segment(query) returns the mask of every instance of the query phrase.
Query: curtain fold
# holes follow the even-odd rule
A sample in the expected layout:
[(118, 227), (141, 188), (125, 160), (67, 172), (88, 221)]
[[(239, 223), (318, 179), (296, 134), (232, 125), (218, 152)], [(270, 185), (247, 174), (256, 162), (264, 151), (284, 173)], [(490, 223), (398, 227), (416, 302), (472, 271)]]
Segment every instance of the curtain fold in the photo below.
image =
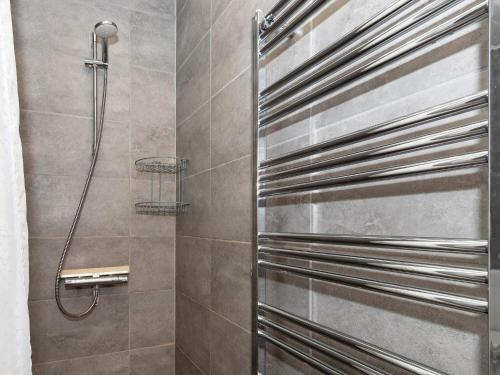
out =
[(21, 143), (19, 133), (19, 107), (11, 12), (9, 0), (0, 0), (0, 305), (0, 373), (18, 375), (31, 374), (31, 355), (28, 304), (29, 279), (28, 236), (26, 217), (26, 200)]

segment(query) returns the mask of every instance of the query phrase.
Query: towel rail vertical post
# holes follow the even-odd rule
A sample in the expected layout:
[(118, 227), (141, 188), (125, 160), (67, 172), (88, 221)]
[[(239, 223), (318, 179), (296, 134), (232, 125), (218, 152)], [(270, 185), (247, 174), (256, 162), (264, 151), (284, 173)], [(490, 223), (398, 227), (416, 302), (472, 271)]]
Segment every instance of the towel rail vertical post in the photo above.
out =
[(489, 106), (489, 120), (490, 124), (489, 141), (489, 173), (488, 177), (489, 191), (489, 273), (489, 307), (489, 375), (500, 375), (500, 296), (499, 292), (500, 284), (500, 228), (498, 224), (500, 220), (500, 207), (499, 203), (500, 185), (500, 160), (499, 156), (500, 150), (500, 0), (490, 0), (489, 5), (489, 88), (490, 101)]

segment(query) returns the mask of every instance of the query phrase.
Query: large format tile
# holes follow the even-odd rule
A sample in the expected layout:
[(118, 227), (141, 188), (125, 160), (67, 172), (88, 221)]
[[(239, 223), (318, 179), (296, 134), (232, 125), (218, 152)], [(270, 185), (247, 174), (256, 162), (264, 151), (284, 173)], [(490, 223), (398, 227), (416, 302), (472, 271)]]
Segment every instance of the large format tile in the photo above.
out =
[(178, 69), (177, 76), (177, 87), (176, 108), (177, 118), (176, 123), (178, 125), (210, 98), (210, 66), (209, 62), (210, 56), (210, 36), (207, 34), (194, 50), (189, 58), (183, 66)]
[(210, 314), (210, 336), (211, 358), (211, 373), (220, 375), (247, 374), (251, 373), (252, 352), (251, 345), (251, 334), (214, 313)]
[(165, 71), (174, 73), (175, 68), (175, 17), (164, 18), (137, 12), (133, 12), (131, 16), (131, 64), (157, 70)]
[(190, 204), (187, 213), (177, 217), (177, 234), (183, 236), (206, 237), (210, 237), (212, 225), (211, 214), (211, 203), (210, 170), (184, 179), (183, 183), (184, 193), (184, 200)]
[(185, 172), (185, 176), (189, 176), (206, 170), (210, 168), (210, 103), (203, 106), (192, 116), (177, 128), (177, 156), (188, 159), (188, 164)]
[(205, 306), (209, 306), (210, 302), (211, 285), (208, 281), (211, 277), (211, 257), (213, 241), (208, 239), (176, 236), (176, 286), (177, 290), (187, 295), (192, 299)]
[(132, 130), (132, 137), (137, 128), (141, 130), (145, 127), (175, 127), (174, 123), (175, 119), (175, 80), (173, 74), (134, 67), (131, 73), (132, 86), (134, 89), (131, 94), (131, 117), (133, 125)]
[[(36, 175), (26, 175), (26, 185), (29, 231), (31, 236), (46, 237), (66, 236), (71, 224), (84, 184), (83, 178), (79, 177)], [(76, 233), (77, 236), (112, 236), (129, 235), (129, 181), (122, 179), (110, 179), (94, 178), (90, 187), (88, 195)]]
[(155, 292), (135, 293), (130, 294), (130, 348), (137, 348), (153, 346), (172, 343), (174, 342), (174, 320), (175, 308), (174, 291), (153, 291)]
[(130, 243), (130, 262), (131, 272), (129, 284), (130, 291), (145, 291), (174, 289), (175, 260), (174, 239), (169, 237), (158, 237), (156, 238), (131, 238)]
[[(211, 166), (215, 167), (223, 163), (251, 154), (252, 135), (251, 92), (251, 72), (248, 70), (231, 83), (212, 99), (211, 118)], [(227, 146), (230, 141), (231, 147)]]
[[(30, 317), (32, 353), (33, 363), (46, 362), (120, 351), (128, 349), (129, 299), (127, 295), (101, 296), (99, 304), (92, 314), (85, 319), (76, 321), (67, 319), (60, 313), (54, 300), (35, 301), (30, 303)], [(81, 311), (87, 307), (92, 299), (88, 298), (71, 298), (62, 300), (65, 306), (69, 311)]]
[(250, 241), (251, 237), (251, 200), (251, 157), (246, 157), (223, 165), (212, 170), (213, 237), (220, 239), (242, 241)]
[(227, 9), (219, 18), (212, 28), (212, 65), (211, 86), (212, 94), (217, 92), (250, 65), (251, 61), (251, 20), (255, 6), (255, 0), (234, 0), (229, 5)]
[[(72, 116), (26, 111), (22, 111), (20, 131), (23, 144), (23, 156), (25, 173), (34, 174), (67, 175), (86, 176), (90, 165), (91, 157), (92, 131), (92, 119)], [(108, 122), (104, 127), (99, 155), (94, 175), (104, 177), (116, 177), (128, 178), (129, 174), (128, 157), (128, 128), (127, 124)]]
[[(64, 269), (129, 265), (129, 237), (93, 237), (91, 238), (74, 238), (64, 264)], [(29, 242), (30, 248), (30, 289), (29, 296), (30, 300), (51, 299), (54, 295), (54, 280), (61, 253), (65, 242), (65, 238), (31, 238)], [(88, 296), (90, 292), (88, 288), (68, 289), (61, 287), (61, 295), (66, 296)], [(108, 287), (101, 287), (101, 294), (115, 294), (127, 292), (127, 284), (121, 284)]]
[(176, 347), (175, 362), (175, 371), (176, 375), (203, 375), (200, 369), (195, 366), (190, 360), (190, 359), (185, 356), (183, 352)]
[(237, 242), (215, 241), (212, 256), (211, 293), (211, 308), (228, 319), (251, 331), (251, 323), (252, 319), (251, 312), (251, 302), (252, 298), (251, 293), (251, 286), (252, 250), (251, 245)]
[(208, 309), (192, 301), (181, 293), (177, 293), (176, 320), (176, 344), (190, 359), (198, 367), (206, 374), (210, 373), (210, 313)]
[(221, 14), (221, 13), (225, 11), (228, 5), (230, 4), (231, 0), (212, 0), (212, 24), (216, 21)]
[(175, 0), (126, 0), (130, 2), (129, 3), (130, 8), (138, 11), (160, 15), (175, 15)]
[(33, 375), (61, 375), (65, 374), (78, 375), (120, 375), (127, 374), (129, 370), (129, 356), (128, 351), (124, 351), (120, 352), (94, 356), (92, 357), (78, 358), (35, 365), (33, 367)]
[(196, 46), (209, 29), (210, 25), (210, 9), (211, 7), (210, 0), (188, 0), (183, 8), (178, 15), (177, 20), (177, 35), (176, 39), (177, 59), (177, 66), (180, 67), (186, 60)]
[(175, 345), (164, 345), (166, 346), (161, 346), (138, 349), (132, 350), (130, 353), (130, 375), (173, 375), (175, 372), (174, 364), (175, 360)]

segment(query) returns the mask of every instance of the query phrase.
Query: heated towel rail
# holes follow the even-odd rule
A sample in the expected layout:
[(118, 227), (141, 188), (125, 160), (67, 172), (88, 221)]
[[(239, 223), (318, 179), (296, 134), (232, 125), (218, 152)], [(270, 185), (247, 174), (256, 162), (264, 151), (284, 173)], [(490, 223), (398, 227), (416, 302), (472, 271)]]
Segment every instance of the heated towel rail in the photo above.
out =
[[(259, 297), (258, 276), (269, 270), (361, 289), (387, 296), (393, 296), (475, 314), (489, 314), (489, 374), (500, 374), (500, 367), (497, 363), (500, 350), (500, 275), (500, 229), (498, 196), (500, 192), (500, 51), (500, 0), (470, 1), (470, 5), (453, 17), (437, 17), (458, 4), (464, 5), (465, 0), (438, 0), (425, 2), (414, 0), (399, 0), (342, 36), (336, 37), (330, 45), (291, 69), (280, 78), (261, 90), (259, 80), (260, 63), (312, 16), (319, 13), (330, 0), (279, 0), (266, 16), (258, 12), (253, 20), (253, 54), (254, 200), (254, 241), (255, 249), (254, 282), (254, 374), (258, 371), (259, 354), (258, 343), (264, 340), (324, 373), (337, 375), (345, 373), (311, 353), (318, 352), (364, 374), (388, 374), (385, 370), (351, 354), (328, 345), (320, 337), (331, 339), (367, 356), (380, 360), (410, 373), (444, 375), (440, 371), (370, 343), (268, 304)], [(260, 210), (269, 198), (322, 191), (329, 188), (472, 167), (483, 166), (488, 169), (488, 238), (482, 239), (342, 235), (311, 233), (271, 233), (259, 229)], [(355, 82), (464, 28), (464, 26), (489, 18), (489, 78), (488, 89), (353, 132), (269, 158), (262, 151), (261, 132), (277, 122)], [(452, 281), (473, 285), (485, 285), (488, 289), (488, 298), (444, 292), (428, 288), (417, 288), (371, 278), (350, 276), (312, 267), (312, 261), (333, 265), (348, 265), (364, 269)], [(319, 178), (310, 178), (316, 172), (332, 171), (336, 168), (479, 138), (488, 138), (488, 149), (405, 164)], [(383, 257), (348, 255), (321, 251), (321, 245), (344, 245), (368, 248), (408, 250), (438, 254), (468, 254), (488, 258), (486, 267), (469, 267), (394, 260)], [(479, 109), (488, 110), (488, 119), (471, 123), (393, 143), (315, 159), (320, 153), (331, 152), (384, 136), (410, 129), (416, 129), (432, 122)], [(431, 20), (434, 25), (398, 44), (389, 44)], [(310, 261), (299, 266), (285, 261), (291, 259)], [(316, 245), (314, 252), (296, 245)], [(312, 334), (306, 335), (295, 327), (309, 330)], [(387, 47), (385, 53), (373, 53)]]

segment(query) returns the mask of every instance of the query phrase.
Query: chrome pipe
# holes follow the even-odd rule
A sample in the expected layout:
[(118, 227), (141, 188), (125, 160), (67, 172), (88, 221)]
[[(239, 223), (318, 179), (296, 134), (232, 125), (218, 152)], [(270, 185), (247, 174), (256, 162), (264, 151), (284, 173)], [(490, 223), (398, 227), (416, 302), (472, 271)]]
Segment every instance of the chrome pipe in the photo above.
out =
[(477, 138), (486, 136), (488, 131), (488, 121), (484, 121), (454, 128), (443, 131), (431, 133), (426, 135), (409, 140), (393, 143), (339, 156), (335, 156), (318, 161), (314, 161), (309, 163), (275, 172), (272, 171), (259, 175), (259, 182), (273, 181), (329, 169), (348, 164), (365, 162), (381, 158), (424, 149)]
[(450, 157), (432, 160), (401, 166), (382, 168), (364, 172), (326, 178), (313, 181), (292, 184), (284, 186), (269, 188), (260, 188), (258, 194), (259, 198), (281, 195), (298, 193), (329, 188), (349, 184), (359, 183), (411, 176), (419, 174), (451, 170), (469, 167), (477, 165), (486, 164), (488, 160), (488, 151), (481, 151), (457, 156)]
[(354, 132), (322, 142), (318, 143), (275, 157), (260, 162), (259, 167), (261, 169), (280, 164), (307, 157), (321, 152), (330, 151), (336, 148), (345, 146), (363, 140), (369, 140), (373, 138), (434, 121), (476, 109), (482, 108), (488, 106), (488, 91), (483, 91), (476, 94), (471, 95), (429, 108), (382, 123), (370, 126), (358, 131)]
[(287, 102), (281, 106), (270, 112), (265, 111), (261, 111), (260, 125), (265, 126), (294, 112), (336, 90), (399, 59), (443, 38), (466, 26), (483, 18), (488, 14), (488, 1), (484, 1), (479, 4), (471, 8), (457, 16), (441, 24), (380, 56), (348, 71), (328, 82), (302, 95)]
[(261, 24), (259, 39), (260, 42), (265, 41), (268, 35), (277, 30), (281, 26), (288, 21), (289, 18), (302, 6), (310, 0), (290, 0), (281, 3), (288, 3), (286, 4), (278, 4), (274, 7), (280, 10), (272, 12), (265, 16), (264, 20)]
[[(97, 126), (98, 128), (98, 105), (97, 100), (98, 102), (97, 89), (98, 91), (97, 84), (98, 84), (97, 79), (97, 72), (98, 68), (97, 64), (92, 64), (93, 86), (92, 85), (93, 93), (93, 128), (92, 130), (93, 134), (92, 153), (92, 157), (96, 151), (98, 132)], [(92, 32), (92, 59), (97, 62), (97, 36), (95, 32)]]
[(445, 375), (445, 374), (429, 367), (421, 364), (405, 357), (361, 340), (317, 323), (273, 306), (260, 302), (257, 307), (263, 312), (268, 312), (276, 315), (302, 327), (325, 336), (329, 338), (347, 345), (354, 349), (358, 350), (371, 356), (400, 368), (407, 370), (418, 375)]
[(435, 17), (444, 11), (462, 0), (440, 0), (431, 2), (421, 9), (415, 9), (387, 30), (383, 29), (367, 40), (354, 48), (342, 53), (331, 61), (317, 70), (313, 72), (287, 87), (283, 92), (277, 93), (274, 97), (264, 98), (260, 101), (260, 106), (262, 110), (275, 106), (281, 102), (321, 80), (328, 75), (336, 72), (343, 68), (349, 63), (353, 63), (376, 49), (388, 44), (393, 40), (408, 33), (423, 23)]
[(259, 254), (305, 259), (328, 263), (350, 265), (357, 267), (363, 267), (371, 269), (415, 275), (455, 281), (484, 284), (488, 282), (488, 273), (487, 269), (481, 268), (458, 267), (433, 264), (391, 260), (389, 259), (377, 258), (313, 251), (259, 246)]
[(304, 72), (308, 70), (326, 59), (335, 52), (349, 43), (362, 36), (369, 31), (378, 26), (390, 20), (404, 8), (416, 0), (399, 0), (380, 12), (370, 19), (355, 28), (324, 49), (302, 63), (291, 71), (287, 73), (281, 78), (264, 89), (260, 94), (260, 98), (263, 98), (268, 95), (291, 82), (295, 78)]
[(344, 363), (364, 374), (371, 375), (388, 375), (390, 374), (373, 366), (363, 361), (358, 359), (347, 353), (334, 349), (318, 340), (304, 335), (301, 333), (277, 323), (261, 315), (258, 318), (258, 323), (265, 328), (271, 328), (275, 331), (279, 332), (305, 345)]
[[(275, 46), (281, 41), (292, 33), (296, 28), (310, 17), (324, 5), (326, 5), (330, 0), (315, 0), (311, 4), (298, 15), (290, 21), (271, 39), (266, 42), (260, 50), (260, 54), (265, 54)], [(269, 29), (265, 30), (265, 34), (268, 35), (268, 30), (275, 29), (279, 26), (274, 25), (280, 21), (280, 25), (289, 18), (289, 14), (285, 16), (281, 17), (271, 25)], [(292, 11), (295, 12), (295, 9)]]
[(488, 251), (488, 241), (482, 240), (421, 237), (386, 236), (348, 235), (323, 234), (319, 233), (297, 233), (259, 232), (258, 237), (259, 242), (266, 241), (303, 242), (314, 243), (324, 243), (334, 245), (350, 245), (367, 247), (376, 247), (405, 250), (419, 250), (441, 252), (481, 254), (486, 254)]
[(488, 303), (485, 299), (447, 293), (432, 290), (399, 285), (393, 283), (377, 281), (360, 277), (348, 276), (336, 273), (282, 264), (262, 260), (258, 260), (258, 265), (264, 269), (286, 272), (302, 277), (311, 278), (318, 280), (336, 283), (369, 291), (401, 297), (408, 299), (470, 312), (488, 313)]
[(333, 375), (347, 375), (345, 373), (335, 369), (329, 365), (324, 362), (309, 355), (302, 351), (297, 349), (282, 341), (270, 335), (266, 332), (260, 329), (257, 331), (257, 335), (262, 338), (271, 343), (277, 347), (317, 369), (321, 371), (326, 374)]
[(89, 277), (85, 277), (65, 278), (64, 283), (66, 287), (75, 287), (96, 286), (113, 285), (123, 283), (128, 283), (128, 275), (109, 275), (107, 276)]

